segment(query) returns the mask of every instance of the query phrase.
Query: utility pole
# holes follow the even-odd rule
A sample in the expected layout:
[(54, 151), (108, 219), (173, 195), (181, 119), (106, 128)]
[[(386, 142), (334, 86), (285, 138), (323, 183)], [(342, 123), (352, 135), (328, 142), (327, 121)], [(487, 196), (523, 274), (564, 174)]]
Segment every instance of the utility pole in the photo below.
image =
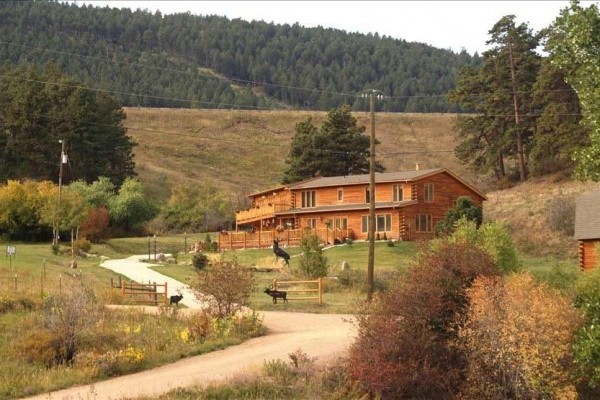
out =
[(514, 61), (513, 54), (513, 44), (512, 39), (509, 42), (509, 59), (511, 75), (511, 79), (513, 95), (513, 101), (515, 118), (517, 141), (517, 149), (519, 164), (520, 180), (525, 181), (527, 177), (526, 171), (523, 144), (521, 128), (520, 127), (520, 120), (518, 102), (516, 91), (516, 82)]
[(58, 141), (61, 145), (61, 151), (59, 167), (59, 175), (58, 192), (57, 205), (54, 216), (53, 245), (57, 245), (59, 238), (59, 228), (60, 224), (58, 220), (58, 215), (60, 211), (61, 192), (62, 186), (63, 164), (67, 162), (67, 157), (65, 153), (65, 143), (62, 139)]
[(369, 175), (370, 175), (369, 186), (369, 215), (368, 234), (369, 242), (368, 263), (367, 286), (367, 300), (369, 303), (372, 299), (374, 287), (375, 231), (375, 149), (376, 140), (375, 129), (375, 98), (383, 99), (384, 97), (382, 92), (374, 89), (370, 89), (363, 92), (363, 97), (369, 96), (371, 125), (370, 144)]

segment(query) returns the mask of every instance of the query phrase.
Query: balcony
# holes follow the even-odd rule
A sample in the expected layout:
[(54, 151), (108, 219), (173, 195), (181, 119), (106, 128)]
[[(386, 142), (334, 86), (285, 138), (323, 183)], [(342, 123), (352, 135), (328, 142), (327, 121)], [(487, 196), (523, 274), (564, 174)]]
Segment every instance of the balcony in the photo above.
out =
[(288, 211), (291, 207), (287, 204), (270, 204), (256, 208), (252, 208), (247, 210), (241, 210), (236, 212), (236, 222), (238, 225), (252, 222), (267, 218), (273, 218), (277, 212)]

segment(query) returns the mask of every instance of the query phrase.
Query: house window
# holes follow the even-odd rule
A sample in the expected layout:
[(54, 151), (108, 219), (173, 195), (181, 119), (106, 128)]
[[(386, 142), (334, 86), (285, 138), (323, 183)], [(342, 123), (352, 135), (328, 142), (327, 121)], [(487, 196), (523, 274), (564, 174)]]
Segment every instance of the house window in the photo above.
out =
[(396, 202), (403, 201), (403, 185), (393, 185), (393, 201)]
[(424, 201), (427, 202), (433, 202), (434, 200), (434, 184), (432, 183), (428, 183), (424, 184)]
[(343, 189), (338, 189), (337, 193), (337, 197), (338, 201), (343, 201)]
[[(382, 214), (380, 215), (376, 215), (375, 220), (376, 220), (376, 224), (375, 228), (376, 232), (388, 232), (392, 230), (391, 218), (391, 214)], [(368, 233), (369, 220), (369, 216), (362, 216), (362, 233)]]
[(365, 203), (370, 203), (370, 190), (367, 186), (367, 188), (365, 188)]
[(338, 217), (334, 218), (334, 225), (335, 229), (347, 229), (348, 225), (348, 219), (345, 217)]
[(314, 191), (305, 191), (303, 192), (302, 193), (302, 208), (309, 208), (316, 207), (316, 192)]
[(362, 229), (362, 233), (367, 233), (368, 231), (369, 220), (368, 216), (362, 216), (362, 223), (361, 225)]
[(306, 219), (306, 228), (315, 229), (316, 227), (316, 218), (310, 218)]
[(432, 232), (432, 219), (430, 214), (417, 214), (416, 219), (416, 231), (419, 232)]

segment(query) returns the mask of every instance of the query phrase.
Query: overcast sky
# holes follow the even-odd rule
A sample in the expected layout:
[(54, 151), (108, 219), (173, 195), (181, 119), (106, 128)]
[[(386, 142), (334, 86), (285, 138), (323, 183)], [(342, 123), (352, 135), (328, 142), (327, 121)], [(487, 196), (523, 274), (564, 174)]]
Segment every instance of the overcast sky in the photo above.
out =
[[(98, 6), (125, 7), (135, 9), (140, 8), (154, 11), (158, 9), (164, 14), (187, 12), (198, 15), (222, 15), (231, 19), (238, 18), (250, 21), (261, 20), (268, 22), (292, 24), (298, 22), (301, 26), (312, 27), (320, 26), (336, 28), (352, 32), (375, 33), (409, 41), (426, 43), (439, 48), (451, 49), (458, 52), (464, 48), (470, 53), (485, 51), (488, 32), (503, 15), (516, 14), (518, 24), (525, 21), (535, 32), (549, 25), (570, 2), (563, 0), (554, 1), (77, 1), (78, 4), (93, 4)], [(581, 4), (586, 7), (599, 1), (582, 1)]]

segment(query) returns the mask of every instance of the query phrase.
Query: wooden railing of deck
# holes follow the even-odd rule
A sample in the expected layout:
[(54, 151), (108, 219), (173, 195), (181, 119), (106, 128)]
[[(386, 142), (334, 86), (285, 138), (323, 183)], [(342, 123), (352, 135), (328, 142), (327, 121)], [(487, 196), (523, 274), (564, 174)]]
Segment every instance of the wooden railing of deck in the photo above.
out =
[(223, 232), (218, 236), (219, 250), (228, 250), (258, 248), (268, 248), (272, 246), (275, 239), (279, 241), (279, 246), (284, 246), (295, 247), (299, 246), (302, 236), (310, 232), (317, 235), (322, 243), (330, 244), (334, 243), (336, 239), (341, 243), (347, 238), (352, 238), (352, 230), (348, 229), (339, 229), (317, 228), (315, 229), (303, 229), (287, 230), (280, 232), (275, 231), (249, 232), (242, 231), (236, 232)]
[(292, 206), (285, 204), (271, 204), (263, 206), (257, 208), (253, 208), (246, 210), (241, 210), (236, 212), (236, 222), (239, 224), (258, 220), (260, 219), (274, 217), (276, 212), (279, 212), (289, 210)]

